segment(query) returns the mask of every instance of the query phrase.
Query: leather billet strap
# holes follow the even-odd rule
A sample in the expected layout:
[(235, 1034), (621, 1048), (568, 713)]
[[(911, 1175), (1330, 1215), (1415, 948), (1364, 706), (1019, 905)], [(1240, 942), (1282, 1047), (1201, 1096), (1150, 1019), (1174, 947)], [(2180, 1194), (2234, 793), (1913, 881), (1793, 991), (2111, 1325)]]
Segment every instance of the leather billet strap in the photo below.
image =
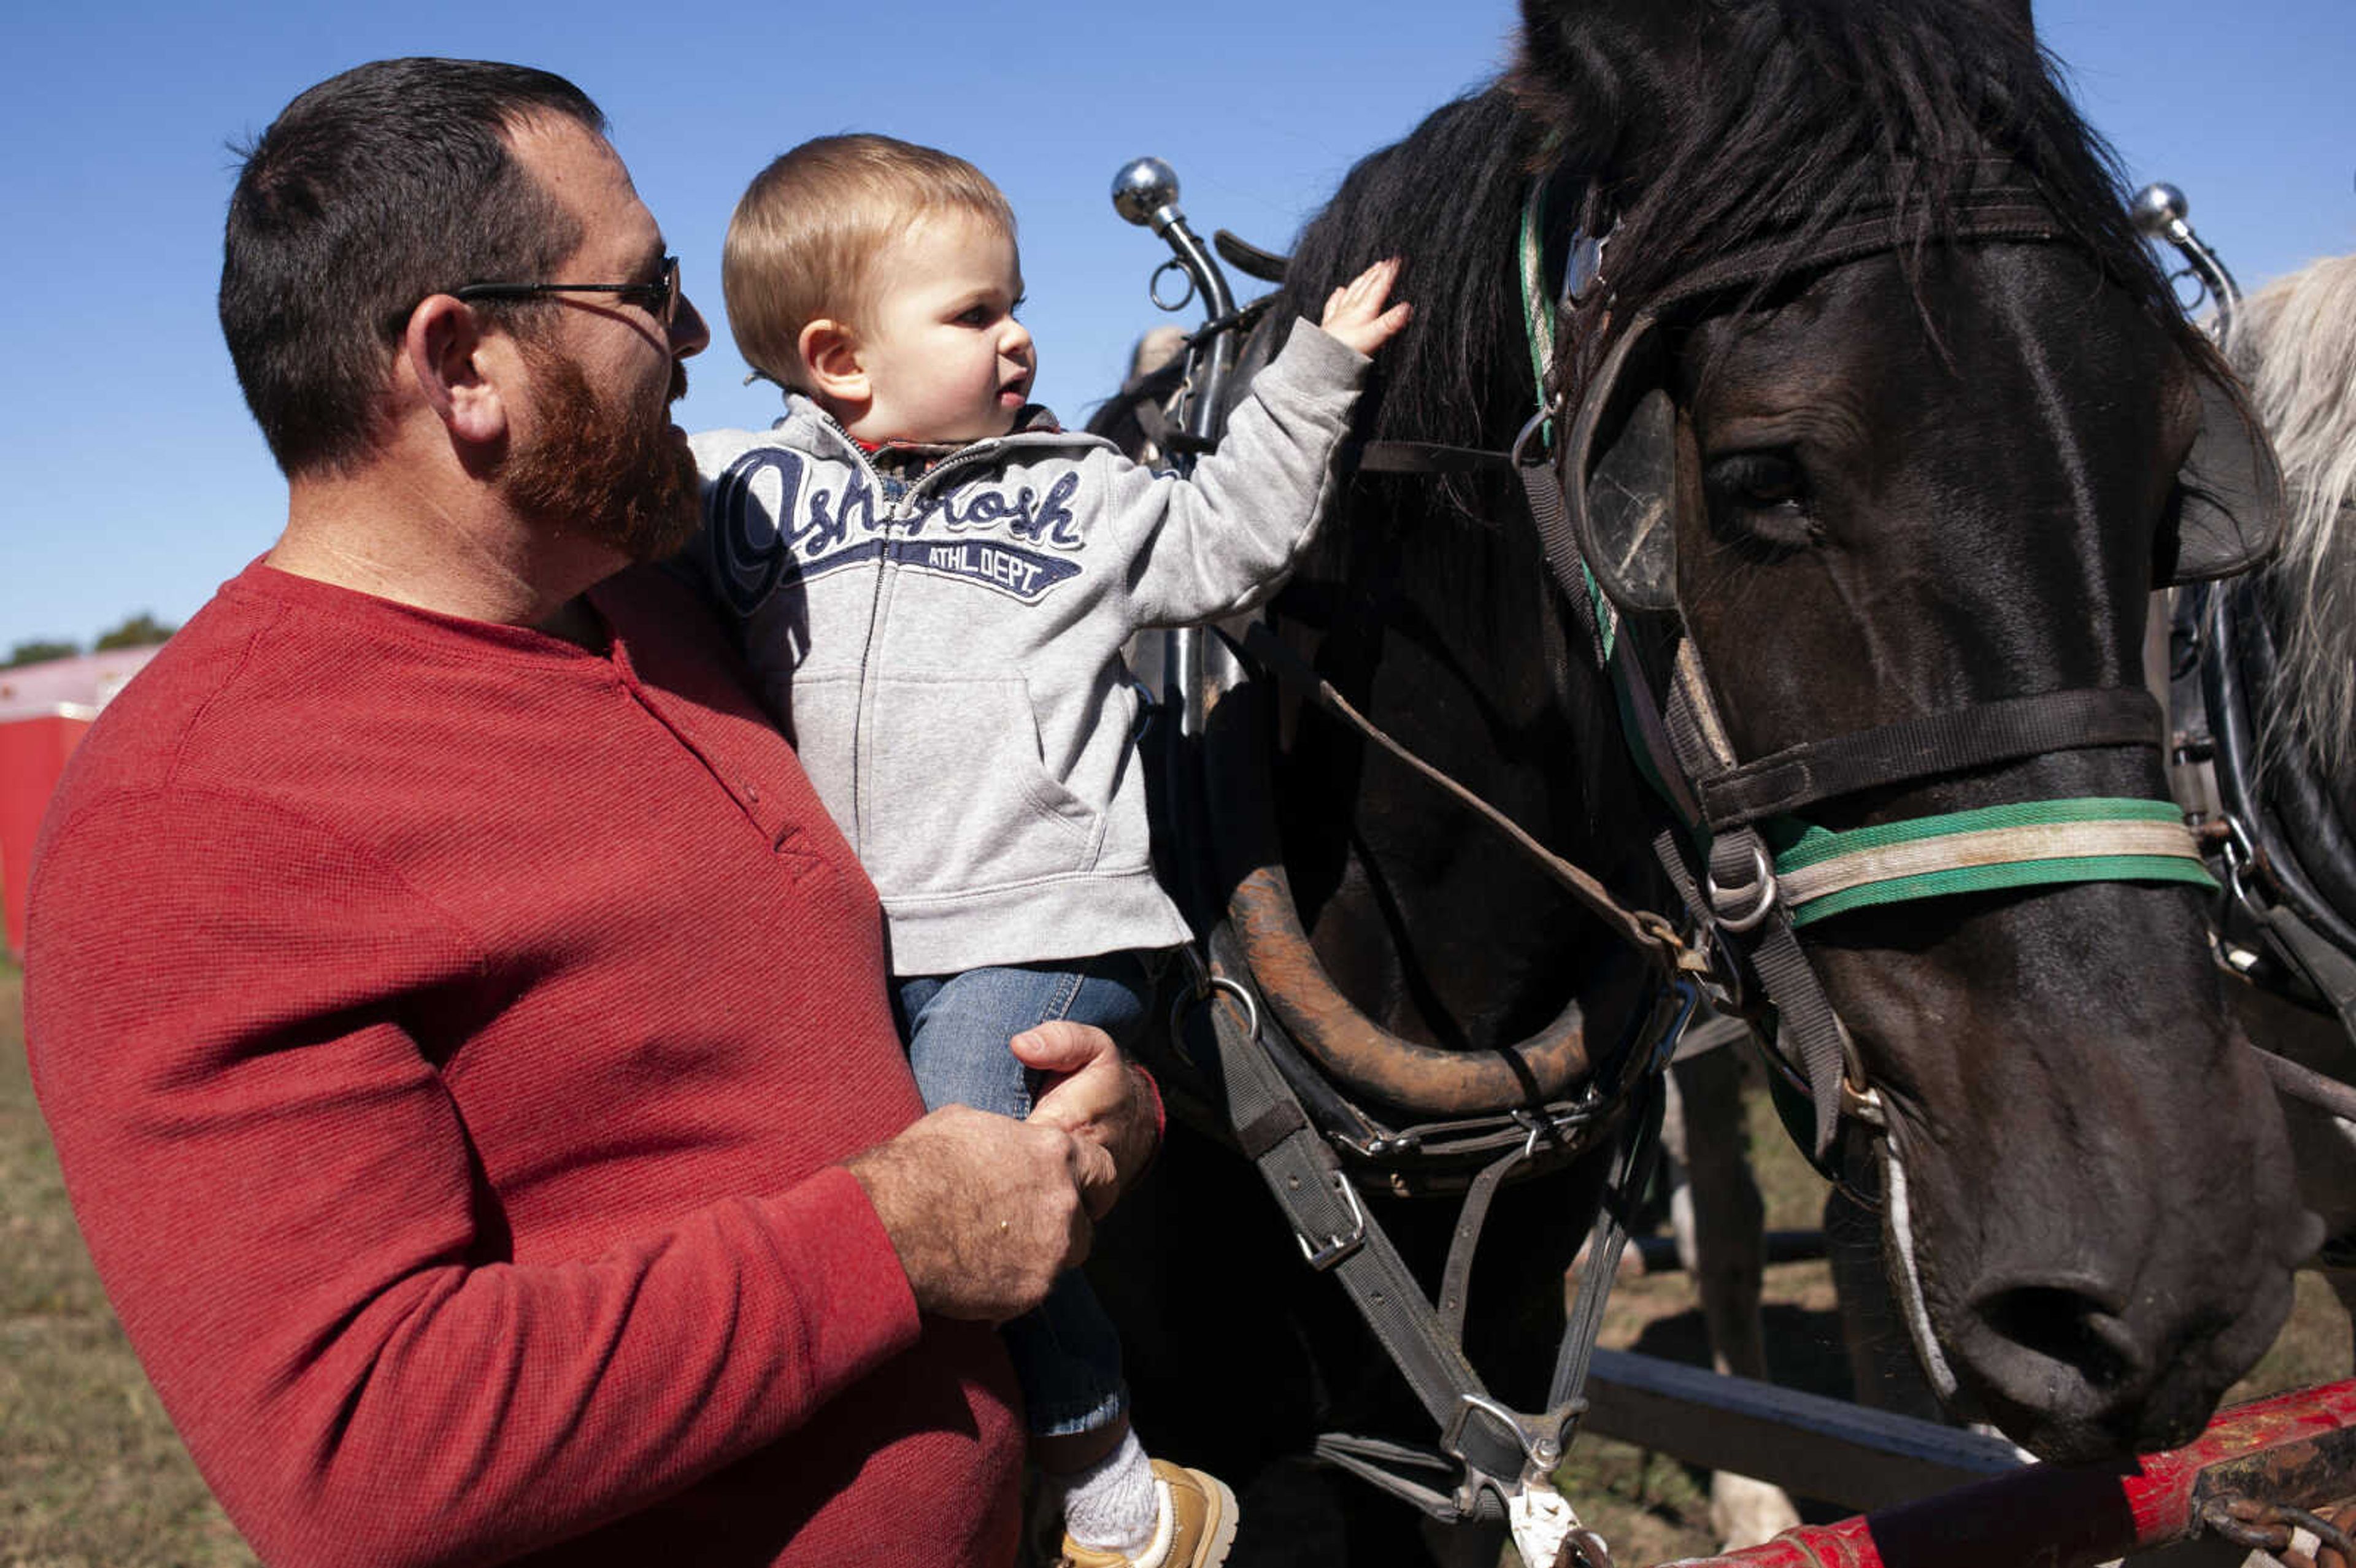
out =
[[(1310, 1265), (1338, 1279), (1368, 1327), (1447, 1439), (1451, 1459), (1499, 1488), (1519, 1485), (1532, 1467), (1521, 1435), (1487, 1413), (1496, 1407), (1461, 1345), (1463, 1294), (1470, 1274), (1470, 1243), (1453, 1246), (1443, 1289), (1448, 1312), (1437, 1311), (1375, 1216), (1370, 1215), (1334, 1152), (1307, 1117), (1257, 1034), (1258, 1013), (1224, 1007), (1215, 998), (1210, 1005), (1226, 1116), (1291, 1226)], [(1479, 1508), (1479, 1488), (1465, 1482), (1446, 1494), (1418, 1483), (1401, 1472), (1413, 1467), (1430, 1473), (1430, 1456), (1400, 1449), (1387, 1465), (1358, 1439), (1333, 1439), (1333, 1453), (1353, 1471), (1440, 1519), (1461, 1520)], [(1223, 989), (1232, 985), (1249, 996), (1250, 982), (1228, 927), (1222, 925), (1211, 936), (1211, 960)], [(1519, 1153), (1494, 1163), (1483, 1184), (1482, 1204)], [(1566, 1426), (1577, 1409), (1564, 1403), (1560, 1415)], [(1459, 1222), (1477, 1233), (1479, 1214)]]
[[(1821, 1164), (1830, 1152), (1838, 1126), (1842, 1086), (1846, 1082), (1866, 1083), (1860, 1064), (1850, 1060), (1854, 1049), (1813, 966), (1797, 943), (1790, 912), (1775, 900), (1772, 861), (1755, 827), (1741, 827), (1716, 837), (1709, 846), (1708, 891), (1722, 938), (1744, 955), (1775, 1011), (1774, 1039), (1795, 1055), (1806, 1079), (1815, 1113), (1811, 1160)], [(1756, 909), (1757, 916), (1729, 925), (1724, 909)]]
[[(1309, 1120), (1257, 1039), (1215, 999), (1211, 1005), (1227, 1116), (1290, 1223), (1311, 1265), (1339, 1278), (1425, 1407), (1443, 1426), (1455, 1417), (1460, 1393), (1486, 1392), (1460, 1347), (1450, 1341), (1424, 1294), (1380, 1226), (1372, 1222), (1339, 1159)], [(1214, 938), (1214, 966), (1228, 983), (1246, 984), (1244, 966)]]

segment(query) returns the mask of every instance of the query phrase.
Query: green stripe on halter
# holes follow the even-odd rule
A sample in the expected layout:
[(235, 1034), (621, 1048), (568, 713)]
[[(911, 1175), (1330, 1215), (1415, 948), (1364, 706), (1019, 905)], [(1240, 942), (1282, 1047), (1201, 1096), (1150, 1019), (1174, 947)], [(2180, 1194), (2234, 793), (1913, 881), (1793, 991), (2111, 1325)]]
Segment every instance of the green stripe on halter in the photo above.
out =
[(1959, 893), (2094, 880), (2175, 881), (2216, 889), (2175, 805), (2138, 798), (2083, 797), (2005, 805), (1902, 821), (1839, 833), (1789, 818), (1777, 822), (1770, 834), (1779, 890), (1795, 926), (1855, 909)]

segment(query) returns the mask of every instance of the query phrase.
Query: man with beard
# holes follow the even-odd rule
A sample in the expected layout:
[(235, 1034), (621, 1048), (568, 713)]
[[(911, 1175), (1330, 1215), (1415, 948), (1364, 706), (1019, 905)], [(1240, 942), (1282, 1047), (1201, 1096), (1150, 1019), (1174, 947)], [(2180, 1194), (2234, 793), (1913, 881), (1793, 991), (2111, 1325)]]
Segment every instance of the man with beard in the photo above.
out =
[(1004, 1563), (1012, 1557), (1020, 1439), (993, 1323), (1036, 1305), (1154, 1137), (1151, 1090), (1093, 1032), (1058, 1025), (1013, 1042), (1024, 1061), (1060, 1075), (1029, 1122), (919, 1108), (886, 1007), (877, 901), (700, 603), (648, 561), (675, 550), (695, 521), (693, 466), (667, 410), (708, 334), (588, 99), (557, 77), (481, 62), (402, 60), (360, 67), (295, 99), (249, 155), (231, 201), (220, 307), (241, 386), (290, 485), (284, 535), (194, 618), (87, 736), (51, 809), (35, 869), (26, 1015), (34, 1076), (91, 1253), (165, 1405), (232, 1518), (273, 1563), (480, 1562)]

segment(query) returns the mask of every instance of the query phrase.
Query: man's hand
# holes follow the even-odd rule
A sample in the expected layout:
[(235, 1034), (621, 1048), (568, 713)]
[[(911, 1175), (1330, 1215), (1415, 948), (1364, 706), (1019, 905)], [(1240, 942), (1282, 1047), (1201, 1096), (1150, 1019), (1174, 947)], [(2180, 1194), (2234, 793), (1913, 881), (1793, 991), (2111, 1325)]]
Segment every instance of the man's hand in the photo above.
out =
[(890, 1236), (921, 1311), (1001, 1323), (1041, 1305), (1055, 1275), (1086, 1258), (1093, 1229), (1081, 1196), (1084, 1167), (1106, 1157), (1057, 1127), (950, 1105), (931, 1113), (892, 1139), (847, 1160)]
[(1412, 306), (1404, 301), (1383, 307), (1400, 270), (1401, 261), (1395, 257), (1374, 264), (1344, 287), (1333, 291), (1326, 304), (1320, 324), (1323, 330), (1355, 351), (1369, 357), (1403, 329), (1412, 314)]
[(1052, 1021), (1015, 1036), (1010, 1046), (1025, 1066), (1055, 1074), (1035, 1103), (1029, 1124), (1056, 1128), (1070, 1135), (1079, 1144), (1081, 1190), (1090, 1217), (1101, 1218), (1150, 1159), (1160, 1134), (1159, 1100), (1149, 1077), (1123, 1056), (1103, 1030), (1066, 1021)]

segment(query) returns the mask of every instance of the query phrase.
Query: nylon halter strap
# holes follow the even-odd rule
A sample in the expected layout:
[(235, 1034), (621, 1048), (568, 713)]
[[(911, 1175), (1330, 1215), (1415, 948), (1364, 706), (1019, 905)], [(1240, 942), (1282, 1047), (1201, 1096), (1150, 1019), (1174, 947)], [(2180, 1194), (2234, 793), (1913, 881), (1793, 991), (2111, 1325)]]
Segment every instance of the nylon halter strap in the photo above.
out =
[[(2074, 749), (2163, 743), (2158, 702), (2139, 688), (2066, 690), (1984, 703), (1801, 744), (1744, 763), (1735, 758), (1681, 615), (1671, 629), (1675, 664), (1665, 692), (1655, 693), (1580, 551), (1562, 488), (1583, 476), (1556, 472), (1550, 485), (1527, 451), (1573, 411), (1550, 394), (1556, 309), (1540, 277), (1546, 178), (1533, 180), (1523, 215), (1518, 258), (1540, 404), (1515, 453), (1550, 567), (1615, 688), (1635, 763), (1679, 819), (1683, 834), (1663, 833), (1655, 848), (1694, 912), (1762, 984), (1780, 1034), (1795, 1046), (1815, 1108), (1815, 1157), (1821, 1164), (1843, 1113), (1887, 1131), (1858, 1053), (1794, 935), (1794, 928), (1854, 909), (1961, 893), (2081, 881), (2174, 881), (2215, 888), (2174, 805), (2158, 800), (2066, 796), (1894, 821), (1834, 833), (1795, 814), (1827, 800)], [(1847, 214), (1796, 251), (1788, 233), (1752, 242), (1675, 281), (1650, 309), (1891, 250), (1888, 208)], [(2050, 240), (2068, 238), (2040, 196), (1999, 168), (1961, 191), (1950, 237), (1956, 240)], [(1593, 238), (1597, 214), (1591, 191), (1562, 295), (1568, 304), (1605, 284), (1599, 267), (1610, 237)], [(1701, 846), (1702, 875), (1695, 877), (1687, 845)]]

